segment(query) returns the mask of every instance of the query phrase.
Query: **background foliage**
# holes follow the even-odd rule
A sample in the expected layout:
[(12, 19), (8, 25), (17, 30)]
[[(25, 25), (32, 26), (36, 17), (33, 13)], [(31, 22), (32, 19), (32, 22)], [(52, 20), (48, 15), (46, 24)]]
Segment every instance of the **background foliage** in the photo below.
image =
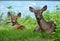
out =
[[(11, 19), (9, 18), (5, 18), (4, 20), (2, 19), (3, 15), (2, 17), (3, 14), (0, 15), (0, 41), (60, 41), (60, 9), (59, 11), (58, 7), (55, 8), (57, 9), (52, 12), (47, 11), (43, 13), (43, 15), (44, 19), (48, 22), (49, 21), (53, 21), (56, 25), (56, 30), (55, 28), (56, 32), (52, 35), (49, 35), (44, 32), (33, 32), (34, 28), (38, 25), (35, 19), (30, 17), (29, 15), (24, 18), (18, 18), (18, 21), (17, 19), (18, 23), (19, 23), (25, 26), (26, 28), (27, 29), (23, 31), (19, 30), (10, 29), (12, 25), (12, 23), (6, 23)], [(12, 14), (15, 14), (15, 12), (12, 12)], [(9, 8), (10, 10), (10, 7)], [(1, 21), (2, 21), (2, 22), (1, 23)]]

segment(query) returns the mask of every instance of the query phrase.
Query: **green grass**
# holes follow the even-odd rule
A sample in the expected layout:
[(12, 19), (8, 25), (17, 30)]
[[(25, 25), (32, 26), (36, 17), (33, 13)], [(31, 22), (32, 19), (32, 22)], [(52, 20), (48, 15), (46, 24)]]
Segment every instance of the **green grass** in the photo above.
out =
[[(44, 32), (40, 32), (40, 33), (38, 32), (34, 32), (30, 29), (24, 30), (25, 31), (20, 30), (8, 29), (3, 29), (5, 30), (0, 30), (0, 41), (52, 41), (56, 39), (58, 39), (60, 38), (60, 35), (58, 34), (60, 34), (58, 30), (55, 34), (52, 35), (49, 35)], [(59, 40), (57, 40), (57, 41), (58, 41)]]
[[(3, 30), (0, 30), (0, 38), (1, 36), (0, 41), (43, 41), (41, 40), (45, 41), (44, 40), (46, 41), (46, 39), (51, 40), (55, 39), (54, 38), (54, 36), (52, 35), (49, 36), (48, 34), (44, 33), (34, 32), (30, 30), (26, 30), (22, 31), (18, 30), (8, 30), (10, 29), (6, 30), (7, 29)], [(53, 37), (52, 38), (52, 36), (53, 36)]]
[[(18, 22), (26, 27), (26, 30), (20, 31), (22, 30), (18, 30), (10, 29), (11, 25), (12, 24), (7, 24), (5, 23), (9, 20), (6, 19), (3, 23), (4, 24), (0, 25), (0, 41), (60, 41), (60, 12), (50, 12), (52, 13), (48, 12), (45, 12), (43, 15), (45, 20), (48, 22), (49, 21), (54, 21), (54, 22), (56, 25), (56, 30), (55, 28), (56, 32), (54, 34), (50, 35), (46, 34), (48, 33), (42, 32), (35, 32), (33, 31), (34, 29), (37, 25), (37, 24), (36, 20), (30, 17), (31, 16), (26, 16), (26, 18), (22, 19), (24, 18), (20, 18), (19, 17)], [(49, 13), (51, 14), (48, 14)]]

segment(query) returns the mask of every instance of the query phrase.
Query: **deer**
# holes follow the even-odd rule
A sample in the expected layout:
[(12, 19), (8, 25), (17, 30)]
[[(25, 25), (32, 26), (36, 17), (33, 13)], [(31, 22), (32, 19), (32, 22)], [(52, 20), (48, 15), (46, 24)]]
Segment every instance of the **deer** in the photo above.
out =
[(56, 26), (56, 24), (52, 21), (47, 22), (43, 17), (42, 13), (47, 10), (47, 5), (46, 5), (41, 9), (37, 9), (37, 10), (32, 7), (29, 7), (29, 10), (34, 13), (38, 24), (39, 25), (35, 27), (34, 31), (39, 31), (40, 32), (44, 31), (49, 34), (53, 34), (51, 33), (55, 32)]
[(21, 18), (21, 13), (17, 13), (19, 14), (16, 16), (12, 16), (10, 11), (9, 13), (8, 11), (8, 17), (10, 17), (12, 23), (12, 27), (10, 28), (14, 29), (18, 29), (23, 30), (25, 29), (25, 26), (22, 25), (17, 22), (17, 20), (20, 16)]

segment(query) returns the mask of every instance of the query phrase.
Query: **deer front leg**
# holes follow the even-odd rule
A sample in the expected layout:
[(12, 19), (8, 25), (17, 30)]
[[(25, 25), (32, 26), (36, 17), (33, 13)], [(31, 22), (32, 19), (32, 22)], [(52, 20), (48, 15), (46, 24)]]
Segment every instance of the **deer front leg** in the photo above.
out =
[(21, 25), (16, 29), (19, 29), (24, 30), (25, 28), (25, 26)]
[(39, 26), (39, 25), (35, 27), (34, 31), (36, 31), (41, 32), (42, 30)]

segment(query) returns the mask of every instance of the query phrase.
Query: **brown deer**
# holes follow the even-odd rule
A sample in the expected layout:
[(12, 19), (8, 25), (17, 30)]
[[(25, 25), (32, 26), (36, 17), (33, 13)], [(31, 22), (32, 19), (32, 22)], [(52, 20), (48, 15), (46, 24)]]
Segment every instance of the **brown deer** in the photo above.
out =
[(22, 30), (25, 29), (25, 26), (21, 25), (17, 22), (18, 17), (22, 16), (21, 15), (21, 13), (17, 13), (19, 14), (16, 16), (12, 16), (10, 12), (8, 12), (8, 17), (11, 17), (12, 27), (12, 29), (18, 29)]
[(46, 12), (47, 6), (46, 4), (42, 9), (35, 10), (34, 8), (30, 7), (29, 8), (30, 11), (33, 12), (34, 12), (36, 18), (38, 23), (38, 25), (39, 26), (35, 27), (34, 31), (43, 31), (43, 29), (46, 33), (50, 34), (55, 31), (55, 26), (56, 26), (52, 21), (50, 22), (46, 22), (46, 19), (45, 21), (42, 15), (42, 14), (45, 10)]

